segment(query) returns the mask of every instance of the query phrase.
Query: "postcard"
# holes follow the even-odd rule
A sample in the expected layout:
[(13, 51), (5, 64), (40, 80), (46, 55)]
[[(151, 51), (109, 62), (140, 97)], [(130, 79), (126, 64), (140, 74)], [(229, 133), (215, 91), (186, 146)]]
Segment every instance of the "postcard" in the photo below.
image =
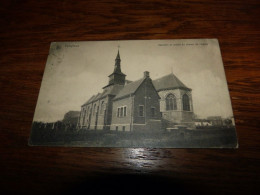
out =
[(55, 42), (51, 44), (33, 120), (29, 145), (34, 146), (51, 146), (92, 147), (169, 148), (238, 148), (234, 118), (218, 40), (214, 39), (179, 39), (177, 40), (152, 40), (106, 41), (66, 42)]

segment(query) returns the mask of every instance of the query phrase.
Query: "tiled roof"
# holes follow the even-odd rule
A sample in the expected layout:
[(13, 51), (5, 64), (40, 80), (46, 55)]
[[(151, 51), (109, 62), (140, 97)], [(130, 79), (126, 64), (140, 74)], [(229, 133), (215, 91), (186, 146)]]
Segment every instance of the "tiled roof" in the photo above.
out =
[(119, 92), (114, 99), (114, 100), (128, 95), (135, 93), (135, 92), (137, 89), (145, 79), (146, 78), (142, 78), (142, 79), (135, 81), (134, 81), (130, 83), (125, 85), (123, 89), (120, 91)]
[(104, 89), (104, 90), (101, 97), (105, 97), (107, 95), (117, 95), (119, 92), (124, 86), (122, 85), (114, 85), (114, 86), (107, 89)]
[(125, 80), (125, 84), (128, 84), (134, 81), (129, 80)]
[(153, 80), (154, 87), (155, 87), (157, 91), (159, 91), (167, 89), (174, 89), (179, 88), (191, 90), (191, 89), (186, 86), (172, 73), (170, 74), (155, 80)]
[[(108, 95), (115, 95), (114, 101), (116, 99), (118, 99), (134, 93), (137, 89), (142, 83), (145, 79), (146, 78), (143, 78), (136, 81), (126, 81), (127, 84), (123, 85), (115, 85), (106, 89), (101, 93), (92, 96), (84, 105), (92, 102), (102, 98)], [(175, 89), (177, 88), (191, 90), (191, 89), (184, 85), (175, 75), (171, 73), (171, 74), (165, 76), (158, 79), (152, 81), (155, 88), (158, 91), (169, 89)]]
[(99, 94), (94, 95), (84, 104), (82, 105), (85, 105), (95, 101), (104, 97), (108, 95), (117, 95), (119, 92), (124, 86), (122, 85), (114, 85), (113, 87), (106, 89), (101, 93), (97, 93)]

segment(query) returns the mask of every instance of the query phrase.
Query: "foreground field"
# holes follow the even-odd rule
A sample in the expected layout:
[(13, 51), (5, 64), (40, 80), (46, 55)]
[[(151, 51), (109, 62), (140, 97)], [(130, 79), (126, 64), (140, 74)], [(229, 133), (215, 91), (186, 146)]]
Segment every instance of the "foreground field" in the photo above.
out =
[(86, 130), (74, 131), (72, 130), (68, 132), (61, 131), (45, 130), (45, 132), (38, 130), (33, 130), (29, 143), (31, 145), (65, 146), (88, 147), (137, 147), (160, 148), (237, 148), (237, 140), (236, 135), (235, 128), (220, 128), (218, 129), (211, 129), (189, 130), (175, 130), (171, 132), (166, 132), (160, 131), (151, 133), (151, 132), (142, 132), (137, 133), (129, 132), (120, 132), (102, 131)]

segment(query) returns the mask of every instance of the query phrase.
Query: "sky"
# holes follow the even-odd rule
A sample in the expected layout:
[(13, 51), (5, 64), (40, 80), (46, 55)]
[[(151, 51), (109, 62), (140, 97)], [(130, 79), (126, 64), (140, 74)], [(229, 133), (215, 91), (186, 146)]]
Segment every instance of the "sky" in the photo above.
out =
[(149, 71), (151, 79), (156, 79), (171, 73), (172, 72), (188, 87), (192, 89), (192, 93), (194, 113), (202, 118), (210, 116), (217, 116), (228, 117), (233, 115), (220, 51), (217, 39), (184, 39), (182, 40), (165, 40), (121, 41), (99, 41), (77, 42), (53, 42), (51, 45), (43, 77), (34, 117), (34, 121), (52, 122), (63, 119), (65, 113), (69, 111), (79, 111), (82, 105), (93, 95), (102, 92), (102, 87), (108, 84), (108, 76), (113, 72), (116, 56), (119, 48), (121, 60), (121, 71), (126, 74), (126, 79), (134, 81), (143, 78), (143, 71)]

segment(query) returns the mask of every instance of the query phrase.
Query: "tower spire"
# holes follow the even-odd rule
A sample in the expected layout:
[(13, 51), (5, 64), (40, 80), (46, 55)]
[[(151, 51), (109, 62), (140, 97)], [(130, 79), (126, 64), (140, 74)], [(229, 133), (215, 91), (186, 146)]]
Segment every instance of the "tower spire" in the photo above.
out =
[(117, 55), (115, 61), (114, 69), (113, 73), (109, 75), (109, 84), (103, 88), (103, 89), (108, 87), (112, 85), (124, 85), (125, 83), (125, 79), (126, 75), (125, 74), (121, 72), (121, 62), (119, 48), (121, 46), (118, 46), (118, 50)]
[(119, 59), (120, 61), (120, 55), (119, 50), (120, 46), (118, 44), (118, 51), (116, 59)]
[(121, 74), (122, 73), (121, 70), (121, 61), (120, 57), (119, 48), (121, 46), (118, 46), (118, 52), (116, 57), (115, 62), (114, 72), (112, 73), (117, 73)]

